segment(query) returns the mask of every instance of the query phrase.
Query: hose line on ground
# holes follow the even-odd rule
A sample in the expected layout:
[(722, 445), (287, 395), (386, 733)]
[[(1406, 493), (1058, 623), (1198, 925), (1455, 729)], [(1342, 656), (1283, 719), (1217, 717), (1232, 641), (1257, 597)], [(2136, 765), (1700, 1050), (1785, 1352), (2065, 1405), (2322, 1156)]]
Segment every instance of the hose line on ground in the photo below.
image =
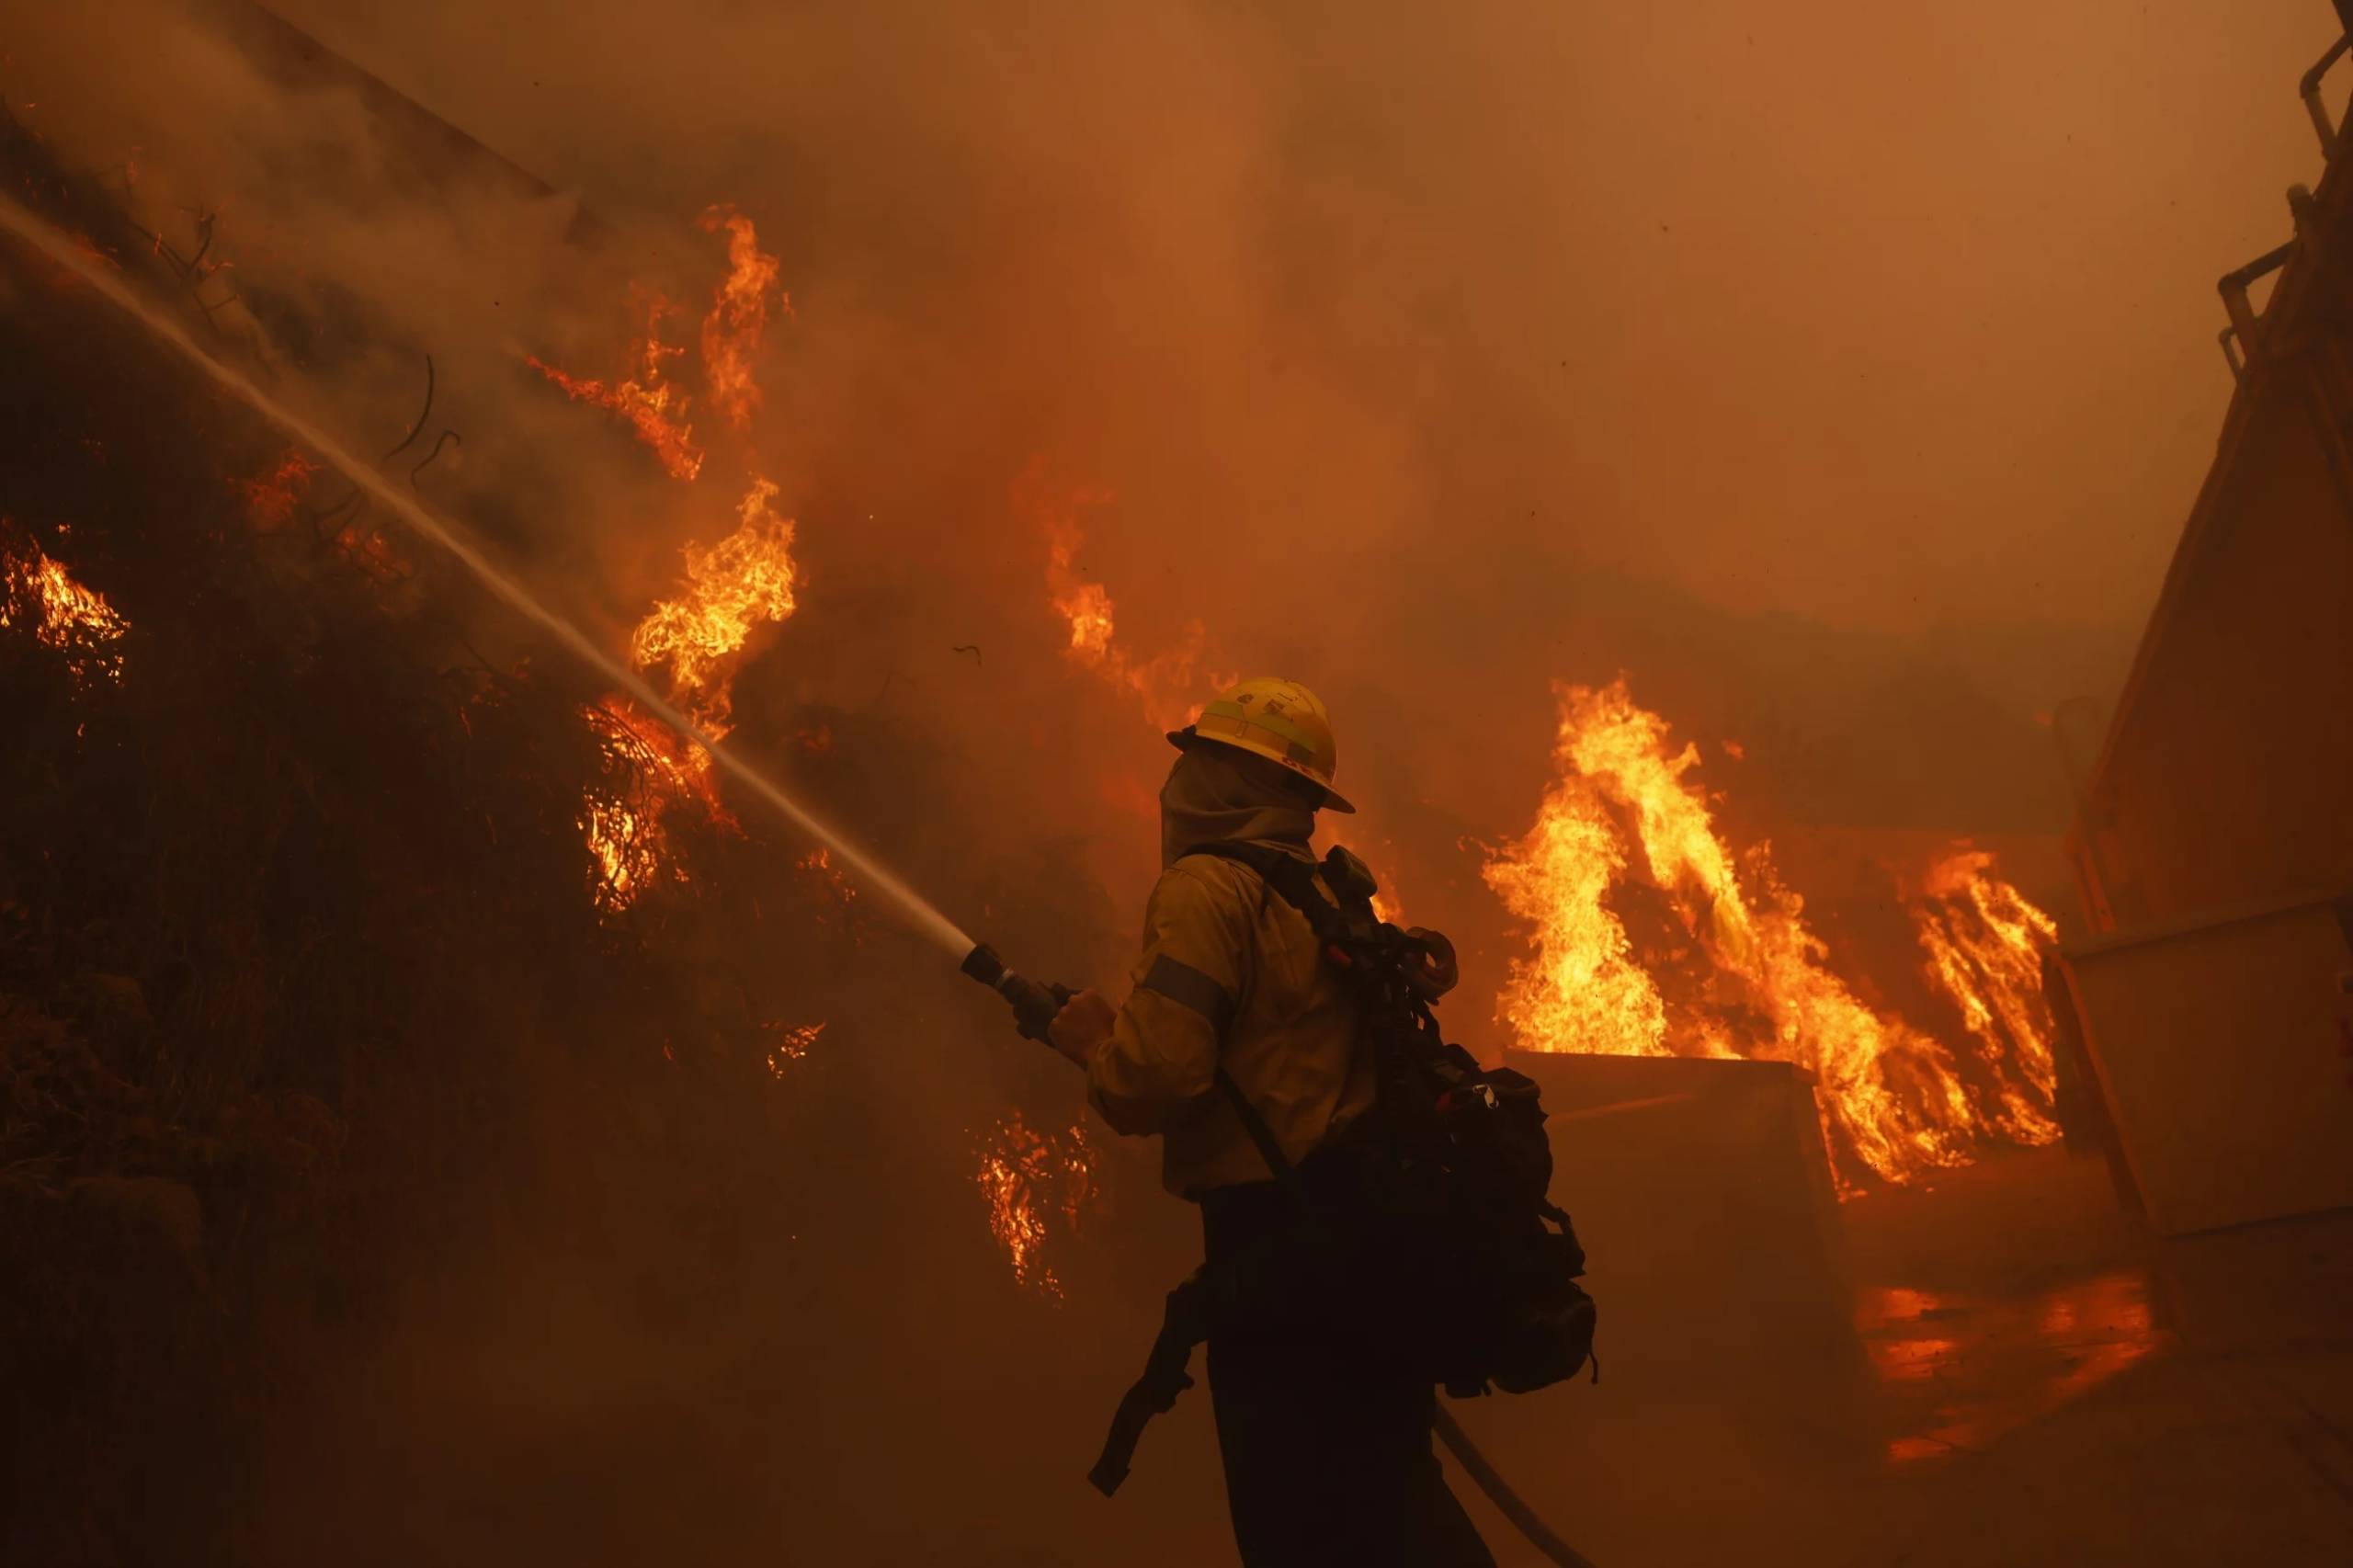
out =
[(1596, 1568), (1592, 1562), (1562, 1540), (1512, 1489), (1475, 1447), (1448, 1408), (1441, 1403), (1435, 1412), (1434, 1430), (1473, 1482), (1515, 1528), (1551, 1562), (1563, 1568)]

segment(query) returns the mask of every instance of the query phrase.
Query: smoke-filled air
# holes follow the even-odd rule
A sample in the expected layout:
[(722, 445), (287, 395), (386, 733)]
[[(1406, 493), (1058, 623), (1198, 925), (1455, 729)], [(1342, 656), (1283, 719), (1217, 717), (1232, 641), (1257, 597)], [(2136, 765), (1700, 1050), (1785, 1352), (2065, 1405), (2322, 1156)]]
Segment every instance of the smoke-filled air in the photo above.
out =
[[(1230, 1415), (1199, 1388), (1153, 1426), (1116, 1499), (1086, 1485), (1103, 1428), (1203, 1244), (1154, 1139), (1121, 1135), (1067, 1061), (1015, 1032), (1028, 976), (1127, 998), (1163, 838), (1171, 735), (1248, 676), (1300, 681), (1329, 710), (1347, 814), (1315, 822), (1372, 872), (1369, 923), (1449, 934), (1461, 978), (1435, 1011), (1448, 1039), (1542, 1085), (1556, 1202), (1576, 1217), (1607, 1371), (1514, 1398), (1440, 1400), (1545, 1525), (1599, 1563), (2139, 1562), (2107, 1462), (2071, 1423), (2188, 1353), (2113, 1130), (2121, 1102), (2061, 957), (2115, 926), (2065, 846), (2234, 393), (2212, 280), (2292, 232), (2279, 190), (2321, 167), (2293, 83), (2338, 33), (2326, 4), (1687, 5), (819, 5), (0, 0), (0, 1559), (29, 1563), (1165, 1564), (1236, 1562)], [(1499, 1563), (1550, 1557), (1448, 1449), (1444, 1471)], [(975, 989), (975, 941), (1018, 972)]]

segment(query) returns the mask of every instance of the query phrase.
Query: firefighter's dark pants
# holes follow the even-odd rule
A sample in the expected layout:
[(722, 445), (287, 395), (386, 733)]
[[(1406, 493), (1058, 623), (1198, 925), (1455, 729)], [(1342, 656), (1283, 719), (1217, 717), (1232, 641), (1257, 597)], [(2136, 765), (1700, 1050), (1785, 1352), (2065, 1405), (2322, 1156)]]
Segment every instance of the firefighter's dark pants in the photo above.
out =
[[(1235, 1536), (1245, 1568), (1493, 1568), (1493, 1558), (1445, 1482), (1432, 1447), (1433, 1386), (1395, 1363), (1393, 1348), (1357, 1330), (1370, 1314), (1336, 1290), (1328, 1301), (1293, 1301), (1264, 1325), (1213, 1327), (1208, 1344), (1208, 1376)], [(1294, 1206), (1272, 1182), (1214, 1189), (1202, 1201), (1207, 1256), (1212, 1266), (1296, 1223)], [(1330, 1213), (1350, 1201), (1345, 1183), (1318, 1182), (1319, 1208)], [(1318, 1161), (1310, 1160), (1301, 1173), (1314, 1181)]]

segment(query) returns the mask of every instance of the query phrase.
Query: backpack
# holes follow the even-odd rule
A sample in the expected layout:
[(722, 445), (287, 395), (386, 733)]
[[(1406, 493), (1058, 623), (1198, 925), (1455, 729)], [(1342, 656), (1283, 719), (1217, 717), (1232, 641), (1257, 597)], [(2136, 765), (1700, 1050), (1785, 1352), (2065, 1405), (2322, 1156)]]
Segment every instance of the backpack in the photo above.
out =
[[(1586, 1260), (1568, 1215), (1549, 1199), (1552, 1164), (1537, 1085), (1510, 1068), (1484, 1069), (1467, 1051), (1445, 1040), (1432, 1006), (1455, 983), (1453, 948), (1436, 932), (1399, 929), (1371, 911), (1376, 881), (1358, 858), (1336, 846), (1318, 866), (1268, 846), (1219, 843), (1191, 851), (1245, 864), (1308, 921), (1326, 960), (1343, 972), (1355, 994), (1379, 1088), (1370, 1123), (1374, 1244), (1347, 1249), (1368, 1298), (1395, 1302), (1397, 1349), (1458, 1398), (1488, 1392), (1526, 1392), (1565, 1380), (1592, 1362), (1596, 1306), (1579, 1284)], [(1283, 1278), (1299, 1266), (1268, 1259), (1220, 1272), (1203, 1269), (1169, 1294), (1167, 1316), (1142, 1378), (1127, 1393), (1090, 1480), (1108, 1495), (1123, 1478), (1143, 1423), (1189, 1385), (1189, 1349), (1244, 1297), (1261, 1293), (1246, 1277)], [(1217, 1084), (1299, 1213), (1302, 1237), (1324, 1237), (1331, 1230), (1256, 1108), (1221, 1068)]]

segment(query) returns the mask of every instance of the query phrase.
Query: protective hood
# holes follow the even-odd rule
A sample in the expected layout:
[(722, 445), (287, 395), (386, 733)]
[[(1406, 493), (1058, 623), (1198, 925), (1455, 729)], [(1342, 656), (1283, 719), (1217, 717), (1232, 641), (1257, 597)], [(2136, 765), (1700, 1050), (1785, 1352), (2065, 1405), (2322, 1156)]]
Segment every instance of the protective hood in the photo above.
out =
[(1203, 845), (1221, 843), (1256, 844), (1279, 848), (1307, 860), (1313, 858), (1308, 845), (1314, 826), (1314, 812), (1277, 785), (1250, 777), (1215, 745), (1196, 745), (1181, 752), (1161, 792), (1164, 868)]

